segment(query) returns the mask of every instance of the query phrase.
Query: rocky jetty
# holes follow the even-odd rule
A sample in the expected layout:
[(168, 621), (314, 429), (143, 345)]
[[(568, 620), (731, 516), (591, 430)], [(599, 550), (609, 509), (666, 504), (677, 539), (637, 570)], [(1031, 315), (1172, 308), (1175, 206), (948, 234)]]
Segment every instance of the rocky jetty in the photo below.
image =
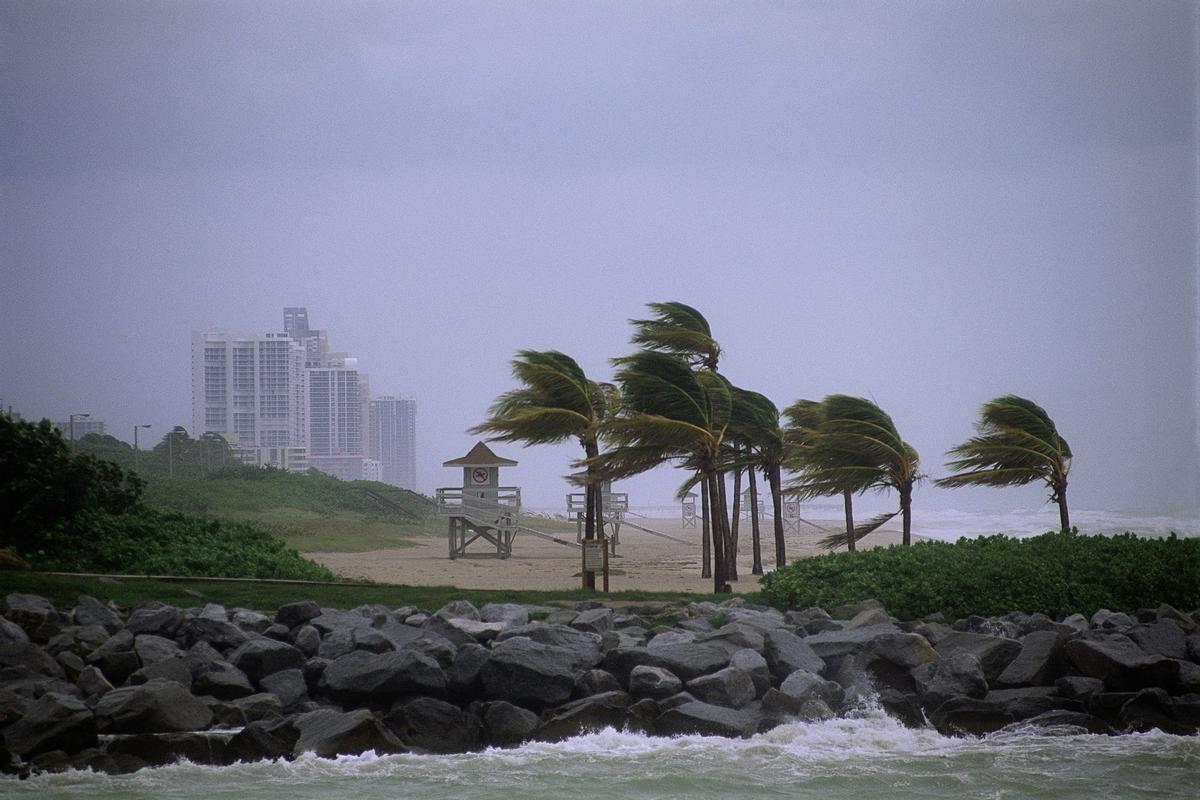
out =
[(538, 740), (553, 741), (609, 726), (660, 735), (697, 734), (743, 737), (789, 722), (824, 720), (874, 701), (909, 726), (933, 726), (945, 734), (980, 735), (1018, 724), (1108, 734), (1155, 729), (1189, 736), (1200, 730), (1200, 611), (1185, 613), (1171, 607), (1053, 619), (1041, 614), (1013, 613), (1000, 618), (895, 620), (874, 600), (835, 609), (774, 610), (733, 599), (721, 604), (611, 608), (589, 601), (565, 608), (455, 602), (436, 610), (365, 606), (346, 611), (295, 601), (270, 614), (210, 604), (186, 609), (150, 602), (126, 610), (83, 596), (72, 609), (59, 609), (37, 595), (9, 594), (0, 604), (0, 770), (16, 774), (77, 768), (120, 773), (184, 759), (207, 764), (316, 755), (407, 752), (452, 753)]

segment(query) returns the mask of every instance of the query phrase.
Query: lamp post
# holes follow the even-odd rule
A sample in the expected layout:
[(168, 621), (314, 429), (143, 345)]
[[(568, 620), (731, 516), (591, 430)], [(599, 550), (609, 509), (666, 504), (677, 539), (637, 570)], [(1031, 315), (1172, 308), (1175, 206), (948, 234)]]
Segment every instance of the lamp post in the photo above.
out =
[(74, 423), (76, 418), (86, 419), (90, 417), (90, 413), (69, 414), (69, 441), (73, 443), (75, 441), (74, 430)]
[(133, 429), (134, 439), (135, 461), (135, 471), (139, 471), (140, 461), (140, 451), (138, 441), (138, 433), (139, 429), (152, 427), (148, 424), (142, 424), (138, 425), (135, 425)]

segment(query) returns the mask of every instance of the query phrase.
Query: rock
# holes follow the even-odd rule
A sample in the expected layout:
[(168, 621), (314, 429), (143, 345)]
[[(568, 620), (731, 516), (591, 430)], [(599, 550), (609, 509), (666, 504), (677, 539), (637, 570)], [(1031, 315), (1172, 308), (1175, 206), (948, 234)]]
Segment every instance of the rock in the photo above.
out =
[(301, 625), (296, 631), (293, 644), (307, 659), (317, 654), (321, 641), (320, 634), (317, 629), (310, 625)]
[(834, 713), (827, 704), (818, 698), (800, 699), (772, 688), (763, 697), (763, 710), (765, 717), (764, 723), (759, 726), (758, 731), (762, 732), (766, 729), (772, 728), (790, 721), (817, 722), (833, 718)]
[(1112, 735), (1116, 732), (1100, 718), (1084, 712), (1060, 710), (1051, 710), (1025, 720), (1019, 723), (1024, 726), (1031, 726), (1047, 729), (1057, 729), (1061, 732), (1068, 735), (1086, 734), (1107, 735)]
[(1129, 615), (1119, 612), (1113, 612), (1107, 609), (1100, 609), (1094, 613), (1090, 621), (1091, 628), (1128, 629), (1134, 625), (1134, 621)]
[(220, 651), (225, 652), (237, 648), (247, 641), (247, 634), (240, 628), (224, 619), (216, 619), (208, 617), (196, 617), (187, 620), (183, 623), (182, 632), (189, 646), (198, 641), (204, 641)]
[(151, 663), (135, 672), (128, 680), (128, 685), (137, 685), (146, 683), (151, 680), (160, 679), (174, 682), (191, 692), (193, 681), (193, 675), (190, 668), (183, 658), (170, 658)]
[(878, 636), (903, 632), (897, 626), (890, 624), (869, 625), (847, 630), (832, 630), (806, 637), (804, 641), (816, 655), (824, 659), (838, 658), (865, 650)]
[(838, 708), (843, 704), (845, 693), (843, 687), (834, 681), (825, 680), (813, 672), (802, 670), (797, 670), (788, 676), (781, 684), (778, 691), (800, 702), (811, 699), (819, 699), (832, 708)]
[(193, 733), (172, 733), (168, 734), (140, 734), (116, 737), (106, 747), (106, 754), (111, 757), (132, 756), (148, 766), (165, 766), (185, 760), (194, 764), (213, 765), (228, 763), (226, 738), (207, 734)]
[(232, 611), (232, 622), (244, 632), (262, 634), (272, 625), (272, 619), (258, 612), (249, 609), (237, 608)]
[(546, 712), (533, 738), (544, 741), (558, 741), (609, 728), (617, 730), (642, 727), (630, 711), (631, 699), (627, 693), (617, 690), (580, 699)]
[(254, 694), (254, 688), (247, 675), (235, 666), (219, 658), (215, 659), (202, 658), (192, 654), (185, 659), (192, 668), (192, 690), (201, 695), (210, 695), (222, 700), (231, 700)]
[(1178, 663), (1163, 656), (1149, 656), (1131, 639), (1118, 633), (1103, 639), (1076, 639), (1067, 642), (1064, 647), (1065, 655), (1084, 676), (1102, 679), (1110, 690), (1130, 690), (1170, 684), (1178, 679)]
[(1157, 608), (1155, 613), (1158, 620), (1170, 620), (1175, 622), (1186, 634), (1197, 630), (1200, 626), (1197, 622), (1190, 617), (1169, 604), (1162, 604)]
[(1156, 728), (1166, 733), (1181, 735), (1191, 735), (1196, 733), (1196, 726), (1181, 724), (1175, 717), (1171, 700), (1166, 691), (1158, 688), (1147, 688), (1139, 691), (1131, 698), (1123, 704), (1120, 710), (1119, 717), (1127, 730), (1137, 732), (1146, 732)]
[(299, 734), (292, 751), (295, 756), (309, 751), (321, 757), (331, 758), (340, 755), (359, 755), (370, 750), (380, 754), (405, 752), (406, 747), (370, 711), (363, 709), (346, 712), (324, 709), (299, 715), (294, 722)]
[(739, 623), (750, 626), (765, 634), (768, 630), (783, 629), (788, 628), (790, 624), (777, 609), (763, 607), (754, 608), (736, 608), (727, 610), (726, 614), (730, 622)]
[(918, 666), (911, 671), (921, 702), (928, 708), (936, 708), (951, 698), (958, 697), (982, 698), (987, 692), (987, 683), (978, 659), (972, 654), (967, 652), (957, 652), (936, 662), (931, 662)]
[(954, 632), (950, 626), (939, 622), (926, 622), (915, 627), (912, 632), (925, 638), (929, 644), (935, 647), (943, 639), (948, 635)]
[(961, 696), (947, 698), (929, 713), (929, 720), (937, 730), (945, 735), (969, 734), (979, 736), (997, 731), (1014, 722), (1013, 717), (997, 704), (988, 702), (980, 698)]
[(1093, 695), (1104, 691), (1104, 682), (1098, 679), (1079, 676), (1065, 676), (1056, 680), (1055, 685), (1060, 695), (1073, 699), (1084, 700)]
[(938, 654), (944, 658), (960, 653), (969, 653), (977, 659), (985, 677), (990, 682), (996, 681), (1005, 668), (1018, 656), (1022, 648), (1021, 643), (1014, 639), (975, 633), (955, 631), (942, 638), (935, 647)]
[(456, 652), (453, 662), (444, 670), (446, 690), (450, 697), (471, 697), (482, 691), (480, 671), (491, 655), (490, 649), (478, 644), (473, 643), (465, 645)]
[(853, 629), (868, 626), (889, 624), (893, 621), (889, 614), (882, 608), (872, 608), (870, 609), (865, 609), (854, 616), (846, 625), (846, 629)]
[(266, 676), (260, 680), (259, 684), (264, 691), (269, 692), (278, 697), (283, 710), (290, 710), (308, 699), (307, 684), (302, 670), (293, 669), (279, 671)]
[(384, 700), (408, 694), (416, 694), (440, 697), (445, 696), (445, 676), (438, 664), (426, 656), (410, 651), (376, 654), (363, 651), (353, 651), (329, 663), (321, 676), (319, 684), (322, 689), (335, 697), (359, 701)]
[(746, 710), (740, 710), (692, 700), (670, 708), (660, 715), (654, 723), (658, 734), (667, 736), (690, 734), (710, 735), (745, 738), (757, 731), (759, 716)]
[(539, 725), (537, 714), (504, 701), (496, 701), (486, 704), (483, 716), (487, 744), (499, 747), (514, 746), (528, 740)]
[(267, 759), (291, 758), (299, 735), (294, 719), (268, 720), (250, 723), (230, 739), (225, 747), (226, 759), (229, 763), (237, 761), (249, 762)]
[(927, 722), (918, 698), (916, 694), (900, 692), (894, 689), (885, 689), (879, 692), (879, 704), (889, 716), (899, 720), (905, 726), (911, 728), (923, 728), (927, 726)]
[(2, 733), (4, 748), (13, 753), (25, 757), (54, 750), (61, 750), (72, 753), (97, 745), (97, 726), (92, 711), (81, 701), (74, 697), (53, 693), (47, 693), (26, 707), (23, 717), (5, 728)]
[(479, 609), (479, 619), (484, 622), (501, 623), (507, 628), (516, 627), (528, 624), (530, 620), (527, 608), (518, 604), (500, 603), (502, 604), (490, 603)]
[(1007, 619), (997, 619), (984, 617), (976, 615), (972, 615), (966, 618), (956, 621), (953, 627), (955, 631), (976, 634), (996, 638), (1018, 639), (1021, 634), (1020, 627)]
[(753, 681), (746, 671), (733, 667), (728, 667), (714, 673), (696, 678), (686, 683), (687, 688), (699, 701), (733, 708), (742, 708), (754, 700), (756, 695)]
[(179, 608), (155, 602), (138, 606), (130, 615), (126, 623), (126, 630), (133, 635), (144, 634), (152, 634), (171, 639), (180, 629), (184, 621), (184, 614)]
[(570, 627), (577, 630), (600, 634), (613, 629), (613, 613), (611, 609), (603, 608), (597, 608), (584, 611), (578, 614), (570, 623)]
[(1049, 631), (1036, 631), (1026, 635), (1021, 642), (1021, 648), (1018, 654), (998, 676), (995, 682), (998, 686), (1014, 687), (1019, 686), (1042, 685), (1052, 682), (1061, 674), (1063, 667), (1063, 642), (1059, 634)]
[(303, 654), (297, 649), (289, 644), (266, 638), (248, 640), (230, 654), (228, 661), (254, 681), (278, 671), (303, 667), (305, 660)]
[(81, 626), (98, 625), (107, 630), (110, 635), (120, 629), (123, 625), (120, 615), (114, 608), (88, 595), (81, 595), (72, 614), (72, 618), (75, 624)]
[(940, 656), (924, 637), (915, 633), (888, 633), (875, 637), (870, 643), (868, 651), (875, 657), (903, 669), (908, 670), (921, 664), (937, 660)]
[(1081, 614), (1076, 613), (1068, 616), (1063, 619), (1060, 623), (1070, 627), (1076, 631), (1082, 633), (1090, 629), (1090, 623), (1088, 619)]
[(1186, 637), (1184, 630), (1173, 619), (1165, 619), (1152, 624), (1135, 626), (1128, 635), (1147, 655), (1161, 655), (1176, 659), (1187, 659)]
[(383, 722), (405, 746), (433, 753), (460, 753), (476, 749), (481, 745), (482, 731), (479, 720), (450, 703), (427, 697), (420, 697), (402, 703), (392, 709)]
[(665, 698), (679, 693), (683, 687), (682, 681), (668, 670), (658, 667), (643, 665), (638, 665), (631, 671), (629, 679), (629, 688), (630, 694), (636, 697)]
[(884, 606), (880, 601), (873, 599), (867, 599), (853, 603), (841, 605), (830, 610), (829, 614), (833, 619), (842, 620), (850, 620), (862, 612), (876, 609), (883, 610)]
[(17, 624), (7, 619), (0, 618), (0, 645), (15, 643), (29, 643), (29, 638), (25, 631)]
[(351, 633), (352, 649), (376, 653), (388, 652), (396, 649), (392, 640), (380, 631), (372, 628), (357, 628)]
[(185, 654), (175, 641), (160, 636), (149, 634), (143, 634), (135, 637), (134, 650), (143, 666), (169, 659), (179, 659)]
[(723, 668), (729, 664), (730, 655), (724, 647), (713, 643), (697, 642), (673, 644), (650, 648), (639, 647), (612, 651), (605, 655), (603, 666), (626, 685), (634, 667), (639, 665), (656, 666), (666, 669), (685, 682)]
[(101, 696), (113, 689), (112, 684), (106, 679), (101, 671), (94, 666), (88, 665), (83, 668), (76, 679), (76, 684), (85, 697), (96, 697)]
[(576, 699), (621, 690), (621, 686), (617, 678), (607, 671), (597, 669), (582, 672), (575, 680), (575, 684), (571, 696)]
[(730, 666), (743, 670), (750, 676), (754, 686), (756, 697), (761, 697), (771, 686), (771, 674), (766, 660), (758, 651), (747, 648), (735, 652), (730, 659)]
[(95, 709), (98, 728), (103, 732), (118, 733), (154, 733), (204, 730), (211, 724), (213, 717), (211, 710), (177, 683), (163, 680), (153, 680), (143, 685), (114, 689), (101, 697)]
[(480, 621), (480, 615), (478, 610), (474, 605), (467, 601), (463, 600), (457, 600), (449, 603), (440, 608), (433, 616), (444, 620), (459, 619), (468, 619), (474, 621)]
[(697, 633), (688, 631), (670, 628), (668, 629), (662, 629), (652, 637), (646, 646), (651, 648), (667, 646), (672, 644), (691, 643), (697, 641)]
[(62, 668), (67, 679), (74, 680), (85, 666), (81, 658), (74, 652), (66, 651), (56, 655), (56, 660)]
[(214, 726), (243, 728), (247, 723), (280, 718), (283, 710), (282, 704), (276, 695), (269, 693), (259, 693), (227, 702), (215, 702), (209, 705), (214, 713)]
[(32, 635), (42, 624), (56, 616), (56, 612), (53, 605), (46, 598), (30, 594), (12, 593), (5, 596), (2, 603), (4, 618), (16, 624), (28, 635)]
[(778, 680), (782, 680), (797, 670), (804, 670), (820, 673), (826, 666), (824, 660), (814, 652), (811, 646), (798, 636), (783, 630), (773, 630), (764, 634), (764, 655), (771, 673)]
[(321, 615), (322, 611), (318, 604), (312, 601), (299, 601), (286, 604), (279, 607), (274, 618), (274, 622), (283, 625), (289, 629), (293, 629), (304, 624)]
[(447, 625), (479, 642), (485, 643), (493, 640), (502, 632), (507, 629), (504, 623), (491, 623), (463, 618), (457, 618), (445, 621)]
[(576, 671), (590, 669), (599, 665), (604, 657), (600, 648), (601, 637), (594, 633), (577, 630), (565, 625), (533, 624), (507, 629), (497, 636), (496, 642), (502, 642), (517, 638), (527, 638), (538, 643), (555, 647), (566, 652), (569, 657), (569, 669)]
[(14, 642), (7, 644), (0, 645), (0, 667), (23, 667), (36, 674), (50, 678), (64, 678), (65, 674), (60, 664), (41, 648), (31, 642)]
[(569, 699), (574, 683), (573, 673), (570, 667), (572, 653), (564, 648), (545, 645), (523, 637), (517, 637), (498, 642), (493, 646), (491, 656), (482, 666), (480, 674), (487, 697), (537, 708), (557, 705)]
[(741, 649), (751, 649), (762, 654), (765, 648), (765, 642), (763, 633), (753, 626), (744, 623), (730, 622), (711, 633), (697, 636), (697, 641), (710, 642), (724, 646), (730, 656), (735, 652)]

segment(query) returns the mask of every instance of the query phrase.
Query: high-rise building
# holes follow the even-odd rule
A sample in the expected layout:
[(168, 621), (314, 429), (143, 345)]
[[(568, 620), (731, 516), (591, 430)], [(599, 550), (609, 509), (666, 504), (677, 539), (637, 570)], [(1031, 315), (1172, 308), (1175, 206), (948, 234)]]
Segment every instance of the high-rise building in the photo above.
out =
[(224, 434), (245, 447), (305, 447), (307, 436), (305, 407), (307, 402), (304, 349), (285, 333), (231, 333), (224, 330), (192, 333), (192, 391), (193, 429), (197, 436), (209, 432)]
[(284, 329), (287, 334), (305, 348), (305, 367), (321, 367), (330, 359), (327, 331), (309, 328), (307, 311), (306, 307), (285, 307), (284, 312)]
[(370, 400), (368, 447), (368, 456), (382, 463), (382, 482), (416, 491), (416, 402), (409, 398), (384, 396)]
[(364, 456), (361, 385), (356, 358), (343, 358), (321, 366), (307, 368), (309, 428), (308, 439), (310, 465), (316, 457), (331, 456)]
[(54, 422), (52, 424), (62, 435), (64, 439), (69, 439), (73, 434), (75, 441), (89, 434), (105, 435), (106, 430), (105, 421), (77, 415), (72, 424), (71, 420)]

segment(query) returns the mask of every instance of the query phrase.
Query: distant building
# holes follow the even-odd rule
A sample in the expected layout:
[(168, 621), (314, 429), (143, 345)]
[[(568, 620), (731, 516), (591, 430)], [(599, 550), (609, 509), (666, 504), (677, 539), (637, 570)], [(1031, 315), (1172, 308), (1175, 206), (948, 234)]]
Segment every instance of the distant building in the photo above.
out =
[(362, 465), (362, 479), (372, 481), (382, 482), (383, 478), (383, 466), (381, 462), (374, 459), (364, 458)]
[(197, 436), (207, 432), (222, 433), (246, 447), (305, 447), (307, 443), (307, 387), (304, 366), (305, 350), (285, 333), (232, 333), (225, 330), (192, 333), (192, 392), (193, 430)]
[(310, 468), (347, 481), (360, 480), (364, 479), (364, 462), (369, 460), (360, 455), (352, 456), (339, 455), (331, 456), (310, 456), (308, 462)]
[(382, 482), (416, 491), (416, 403), (412, 399), (386, 396), (370, 400), (368, 441), (367, 456), (382, 463)]
[(361, 381), (355, 358), (344, 358), (319, 367), (306, 369), (308, 389), (308, 445), (310, 457), (356, 456), (360, 458), (364, 456)]
[[(75, 441), (89, 434), (105, 435), (106, 430), (104, 421), (90, 417), (82, 417), (76, 416), (73, 425), (73, 434)], [(64, 439), (69, 439), (72, 435), (72, 425), (71, 420), (57, 421), (52, 423), (53, 427), (61, 432)]]

